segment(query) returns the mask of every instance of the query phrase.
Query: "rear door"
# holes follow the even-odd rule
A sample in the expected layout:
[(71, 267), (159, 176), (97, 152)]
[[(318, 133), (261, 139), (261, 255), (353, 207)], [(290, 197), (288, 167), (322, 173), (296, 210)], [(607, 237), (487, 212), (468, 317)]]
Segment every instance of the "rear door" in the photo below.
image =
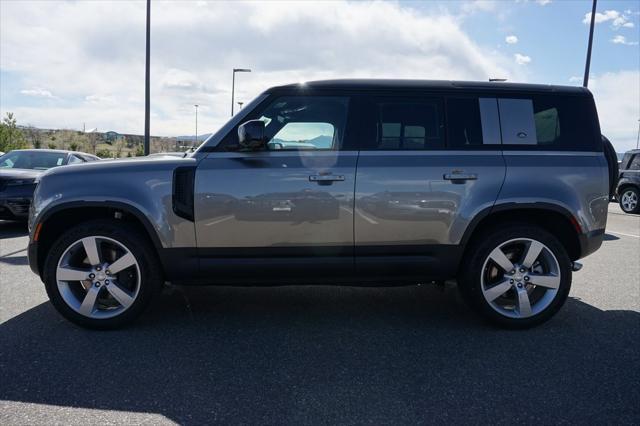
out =
[[(258, 151), (243, 151), (237, 148), (237, 129), (233, 129), (218, 151), (211, 153), (197, 166), (195, 188), (195, 215), (197, 242), (202, 270), (214, 278), (223, 276), (228, 267), (232, 278), (281, 281), (305, 275), (308, 281), (325, 277), (347, 275), (353, 273), (353, 199), (357, 151), (350, 150), (349, 97), (320, 95), (288, 96), (273, 96), (247, 119), (261, 119), (266, 123), (267, 149)], [(239, 261), (245, 266), (241, 271), (237, 266)]]
[(401, 97), (373, 96), (367, 98), (362, 128), (361, 149), (357, 171), (354, 219), (356, 266), (358, 274), (379, 280), (394, 276), (447, 277), (457, 264), (461, 251), (459, 244), (467, 227), (476, 214), (494, 204), (505, 174), (505, 168), (500, 149), (500, 134), (496, 101), (471, 96), (454, 98), (426, 93)]

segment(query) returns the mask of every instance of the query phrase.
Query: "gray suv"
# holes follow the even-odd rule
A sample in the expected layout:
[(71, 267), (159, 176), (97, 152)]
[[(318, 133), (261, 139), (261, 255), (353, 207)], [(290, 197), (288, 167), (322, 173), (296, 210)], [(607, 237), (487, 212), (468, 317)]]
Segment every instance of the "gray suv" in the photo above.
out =
[(29, 258), (31, 269), (41, 277), (53, 305), (62, 315), (81, 326), (112, 329), (136, 318), (166, 281), (176, 284), (270, 285), (298, 284), (403, 285), (455, 279), (464, 298), (481, 315), (503, 327), (526, 328), (548, 320), (566, 301), (577, 260), (600, 248), (606, 223), (608, 199), (608, 171), (593, 97), (585, 88), (538, 85), (394, 80), (337, 80), (273, 87), (259, 96), (186, 158), (164, 157), (104, 162), (50, 170), (39, 181), (31, 208)]

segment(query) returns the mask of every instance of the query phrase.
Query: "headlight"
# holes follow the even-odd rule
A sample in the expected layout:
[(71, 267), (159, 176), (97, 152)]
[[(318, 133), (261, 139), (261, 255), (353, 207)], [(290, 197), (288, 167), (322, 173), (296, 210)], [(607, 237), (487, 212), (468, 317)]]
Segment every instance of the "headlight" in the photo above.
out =
[(19, 179), (11, 180), (6, 183), (7, 186), (13, 186), (28, 185), (37, 184), (39, 180), (38, 178), (27, 178), (23, 179)]

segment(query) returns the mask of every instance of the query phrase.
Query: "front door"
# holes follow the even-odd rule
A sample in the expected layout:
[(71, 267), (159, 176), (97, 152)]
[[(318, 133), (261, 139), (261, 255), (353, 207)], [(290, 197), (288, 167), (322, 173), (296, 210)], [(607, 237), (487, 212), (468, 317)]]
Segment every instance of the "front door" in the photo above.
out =
[[(264, 120), (268, 144), (265, 150), (247, 152), (237, 149), (237, 128), (225, 141), (230, 146), (209, 154), (197, 167), (195, 187), (195, 211), (196, 233), (201, 269), (211, 279), (231, 282), (236, 279), (245, 281), (249, 276), (257, 281), (284, 282), (302, 274), (306, 277), (322, 279), (351, 273), (353, 268), (353, 200), (357, 151), (347, 151), (349, 98), (337, 96), (277, 96), (262, 110), (252, 114), (250, 118)], [(239, 274), (237, 264), (246, 265)]]

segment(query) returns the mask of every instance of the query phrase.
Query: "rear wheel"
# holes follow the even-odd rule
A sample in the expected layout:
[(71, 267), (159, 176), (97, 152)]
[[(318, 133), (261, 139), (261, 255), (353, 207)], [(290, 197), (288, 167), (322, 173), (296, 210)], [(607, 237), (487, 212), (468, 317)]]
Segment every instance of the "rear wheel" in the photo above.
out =
[(637, 188), (633, 187), (626, 187), (621, 191), (619, 203), (622, 210), (626, 213), (640, 213), (640, 192)]
[(99, 220), (85, 223), (73, 228), (67, 232), (53, 244), (45, 261), (43, 278), (51, 302), (60, 313), (71, 321), (84, 327), (104, 329), (114, 328), (127, 324), (137, 317), (148, 304), (162, 281), (159, 264), (147, 241), (135, 228), (123, 223), (105, 220)]
[(512, 225), (487, 234), (482, 238), (477, 239), (468, 252), (471, 257), (469, 265), (462, 274), (460, 289), (464, 297), (475, 310), (492, 322), (508, 328), (525, 328), (537, 325), (549, 319), (559, 310), (566, 300), (571, 286), (571, 262), (563, 246), (557, 239), (542, 228), (524, 225)]

